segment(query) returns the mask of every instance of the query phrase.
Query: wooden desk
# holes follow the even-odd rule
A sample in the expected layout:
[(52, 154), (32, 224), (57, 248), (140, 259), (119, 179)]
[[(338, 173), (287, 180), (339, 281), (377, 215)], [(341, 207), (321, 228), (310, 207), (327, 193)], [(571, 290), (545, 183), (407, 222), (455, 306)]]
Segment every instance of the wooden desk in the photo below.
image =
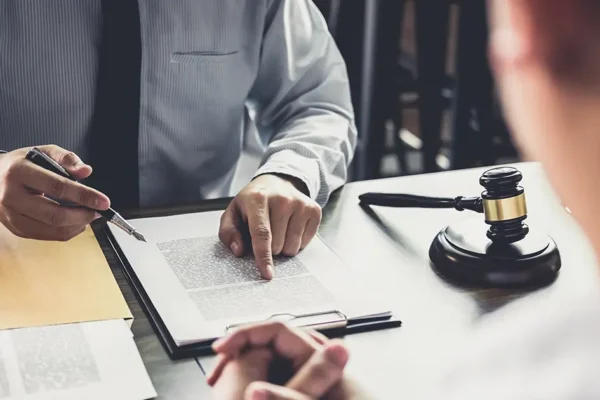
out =
[[(381, 283), (383, 289), (372, 295), (386, 298), (403, 322), (403, 328), (362, 334), (346, 337), (351, 351), (350, 371), (379, 399), (396, 399), (400, 393), (407, 398), (417, 398), (421, 390), (429, 384), (431, 369), (453, 349), (453, 342), (471, 329), (480, 318), (526, 293), (495, 290), (478, 290), (453, 286), (434, 273), (430, 266), (427, 254), (430, 242), (438, 231), (453, 221), (478, 215), (447, 210), (397, 209), (376, 208), (371, 215), (358, 206), (357, 196), (366, 191), (387, 191), (449, 196), (462, 195), (476, 195), (482, 191), (477, 181), (484, 168), (353, 183), (334, 195), (324, 213), (320, 234), (351, 268), (369, 273)], [(532, 229), (545, 229), (556, 241), (562, 254), (563, 266), (559, 279), (545, 291), (577, 290), (595, 281), (595, 259), (587, 241), (547, 185), (542, 172), (536, 164), (520, 164), (529, 207), (529, 223)], [(204, 378), (196, 362), (192, 360), (176, 363), (170, 361), (156, 339), (124, 280), (119, 280), (136, 318), (134, 329), (139, 347), (159, 394), (164, 398), (204, 398)], [(201, 364), (208, 369), (211, 359), (202, 359)]]

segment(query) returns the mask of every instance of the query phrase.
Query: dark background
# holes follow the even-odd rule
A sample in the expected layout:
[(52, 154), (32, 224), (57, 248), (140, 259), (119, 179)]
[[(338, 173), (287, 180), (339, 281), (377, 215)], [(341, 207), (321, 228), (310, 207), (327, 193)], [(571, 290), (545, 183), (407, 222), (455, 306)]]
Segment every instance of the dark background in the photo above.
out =
[(498, 107), (487, 57), (487, 18), (484, 0), (313, 0), (323, 14), (347, 64), (359, 134), (359, 144), (352, 168), (350, 181), (494, 165), (519, 160)]

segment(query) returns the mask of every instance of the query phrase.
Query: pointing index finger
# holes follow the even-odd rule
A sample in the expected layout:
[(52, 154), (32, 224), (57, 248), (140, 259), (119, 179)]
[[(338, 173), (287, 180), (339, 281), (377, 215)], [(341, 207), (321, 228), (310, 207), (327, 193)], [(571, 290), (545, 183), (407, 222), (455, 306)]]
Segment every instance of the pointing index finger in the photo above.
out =
[(252, 201), (246, 206), (246, 215), (248, 222), (249, 231), (251, 238), (253, 251), (257, 266), (261, 274), (264, 278), (269, 280), (273, 278), (273, 264), (271, 244), (272, 240), (268, 202), (265, 195), (256, 195)]

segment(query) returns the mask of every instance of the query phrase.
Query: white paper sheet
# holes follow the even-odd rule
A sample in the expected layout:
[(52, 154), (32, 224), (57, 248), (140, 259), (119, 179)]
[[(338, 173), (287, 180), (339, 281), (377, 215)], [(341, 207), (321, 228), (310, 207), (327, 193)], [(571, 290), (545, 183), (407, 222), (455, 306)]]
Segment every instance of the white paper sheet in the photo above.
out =
[(155, 391), (136, 347), (132, 334), (124, 320), (103, 321), (7, 330), (0, 332), (0, 399), (16, 400), (57, 399), (65, 400), (86, 399), (108, 399), (141, 400), (157, 397)]
[(334, 310), (342, 312), (349, 318), (389, 311), (379, 305), (369, 288), (354, 276), (346, 265), (317, 237), (297, 257), (277, 259), (275, 267), (275, 278), (269, 282), (262, 280), (252, 257), (237, 259), (217, 238), (221, 211), (155, 218), (137, 219), (131, 223), (147, 238), (147, 243), (139, 242), (111, 226), (112, 232), (174, 340), (179, 346), (224, 336), (227, 326), (234, 324), (262, 321), (277, 313), (301, 314)]

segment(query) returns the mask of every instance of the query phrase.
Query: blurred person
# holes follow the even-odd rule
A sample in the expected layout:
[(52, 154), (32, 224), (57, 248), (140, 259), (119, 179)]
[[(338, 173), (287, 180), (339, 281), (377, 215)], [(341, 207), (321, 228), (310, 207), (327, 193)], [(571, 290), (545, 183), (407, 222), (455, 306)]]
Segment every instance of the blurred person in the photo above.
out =
[[(312, 240), (320, 224), (321, 210), (332, 192), (344, 184), (357, 140), (346, 67), (323, 18), (311, 0), (178, 0), (174, 1), (100, 0), (4, 0), (0, 1), (0, 149), (6, 152), (0, 155), (0, 222), (17, 236), (41, 240), (68, 240), (82, 232), (97, 215), (81, 207), (63, 207), (41, 194), (102, 211), (112, 205), (116, 210), (190, 204), (207, 198), (228, 197), (245, 138), (254, 125), (266, 150), (259, 169), (224, 212), (219, 231), (220, 240), (237, 256), (252, 253), (264, 278), (272, 278), (273, 255), (294, 256)], [(23, 159), (30, 147), (37, 146), (84, 184), (68, 181)]]
[[(600, 2), (592, 0), (491, 0), (490, 4), (490, 55), (506, 117), (516, 141), (526, 157), (541, 161), (551, 183), (589, 239), (597, 256), (600, 255), (600, 219), (596, 209), (600, 191), (596, 176), (600, 170), (600, 13)], [(529, 295), (527, 301), (517, 301), (487, 317), (460, 349), (459, 357), (443, 371), (444, 378), (423, 389), (421, 398), (440, 399), (513, 399), (600, 399), (600, 389), (597, 367), (600, 356), (600, 288), (592, 284), (589, 289), (552, 299), (540, 293)], [(219, 399), (280, 399), (293, 400), (331, 399), (340, 400), (368, 398), (368, 393), (360, 392), (343, 372), (349, 355), (342, 342), (332, 341), (275, 322), (246, 328), (214, 343), (220, 360), (208, 379)], [(267, 368), (283, 360), (289, 361), (288, 375), (277, 380), (266, 374)], [(264, 352), (264, 359), (249, 364), (246, 359), (257, 352)], [(375, 348), (372, 354), (376, 363), (377, 353)]]

